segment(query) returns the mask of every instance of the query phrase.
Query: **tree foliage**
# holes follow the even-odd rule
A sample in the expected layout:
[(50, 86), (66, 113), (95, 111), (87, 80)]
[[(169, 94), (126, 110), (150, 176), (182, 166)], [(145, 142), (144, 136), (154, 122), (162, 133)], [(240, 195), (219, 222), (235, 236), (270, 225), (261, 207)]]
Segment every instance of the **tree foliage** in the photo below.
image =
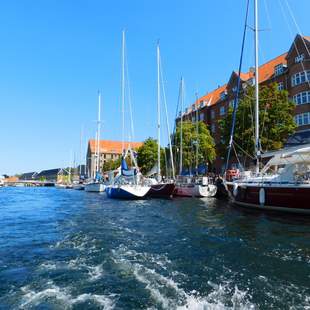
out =
[[(204, 122), (198, 122), (198, 133), (197, 131), (196, 124), (189, 121), (183, 121), (182, 129), (183, 163), (183, 167), (188, 168), (195, 166), (196, 160), (196, 146), (198, 142), (198, 164), (212, 163), (216, 156), (214, 139), (213, 139), (207, 126)], [(179, 122), (176, 128), (174, 139), (174, 143), (177, 148), (178, 158), (179, 156), (181, 140), (181, 127)]]
[[(282, 148), (284, 143), (290, 134), (294, 133), (296, 126), (293, 116), (295, 104), (288, 99), (288, 92), (284, 90), (278, 90), (278, 85), (274, 83), (270, 85), (261, 87), (260, 91), (259, 104), (260, 114), (259, 118), (261, 147), (262, 151), (276, 150)], [(255, 136), (254, 121), (255, 91), (254, 87), (247, 87), (246, 91), (239, 102), (236, 114), (234, 141), (238, 147), (236, 147), (238, 154), (241, 149), (252, 155), (255, 153)], [(233, 109), (229, 108), (227, 117), (219, 121), (219, 125), (222, 133), (222, 144), (221, 151), (222, 155), (226, 155), (226, 147), (228, 146), (232, 121), (232, 115)]]
[[(157, 163), (158, 157), (157, 152), (158, 154), (158, 145), (156, 140), (150, 137), (144, 141), (142, 146), (138, 149), (138, 152), (137, 163), (143, 175), (149, 172)], [(165, 171), (164, 166), (165, 168), (164, 151), (161, 147), (161, 161), (162, 173), (166, 172)]]
[(102, 171), (106, 172), (109, 171), (117, 169), (119, 166), (120, 168), (121, 162), (121, 158), (119, 158), (115, 160), (111, 159), (106, 161), (102, 166)]

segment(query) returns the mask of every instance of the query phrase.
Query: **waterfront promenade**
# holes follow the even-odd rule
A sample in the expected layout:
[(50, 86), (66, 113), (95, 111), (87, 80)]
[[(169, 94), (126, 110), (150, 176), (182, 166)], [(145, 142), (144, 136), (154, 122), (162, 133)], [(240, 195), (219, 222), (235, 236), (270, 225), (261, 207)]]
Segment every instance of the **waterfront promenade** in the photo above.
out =
[(309, 219), (285, 214), (266, 214), (231, 207), (227, 202), (213, 199), (190, 199), (127, 201), (106, 200), (105, 194), (95, 194), (82, 191), (60, 190), (53, 188), (13, 188), (0, 188), (0, 309), (238, 309), (305, 309), (309, 306), (310, 232)]

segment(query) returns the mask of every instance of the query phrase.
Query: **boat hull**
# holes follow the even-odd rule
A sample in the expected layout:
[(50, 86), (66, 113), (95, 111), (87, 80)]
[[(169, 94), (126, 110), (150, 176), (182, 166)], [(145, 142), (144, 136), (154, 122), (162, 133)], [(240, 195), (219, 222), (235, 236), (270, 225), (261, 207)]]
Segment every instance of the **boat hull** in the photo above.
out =
[(142, 199), (146, 198), (147, 194), (150, 190), (150, 186), (143, 186), (135, 185), (137, 186), (125, 185), (122, 185), (118, 186), (108, 186), (106, 189), (106, 193), (108, 198), (117, 199), (131, 200)]
[(226, 186), (233, 203), (239, 206), (250, 208), (254, 208), (262, 210), (266, 210), (288, 212), (295, 213), (310, 214), (310, 186), (283, 185), (261, 184), (238, 184), (230, 182), (227, 182)]
[(103, 183), (87, 183), (89, 184), (85, 184), (84, 190), (88, 192), (104, 192), (106, 187)]
[(217, 189), (216, 185), (211, 184), (209, 185), (204, 186), (196, 184), (194, 185), (189, 185), (191, 186), (185, 185), (176, 185), (175, 189), (174, 196), (185, 197), (213, 197), (216, 195)]
[(73, 187), (73, 189), (78, 190), (84, 190), (85, 189), (85, 185), (83, 184), (74, 184)]
[(173, 195), (175, 188), (175, 184), (173, 183), (162, 183), (164, 184), (159, 184), (151, 185), (151, 187), (148, 193), (147, 192), (147, 197), (154, 198), (171, 198)]

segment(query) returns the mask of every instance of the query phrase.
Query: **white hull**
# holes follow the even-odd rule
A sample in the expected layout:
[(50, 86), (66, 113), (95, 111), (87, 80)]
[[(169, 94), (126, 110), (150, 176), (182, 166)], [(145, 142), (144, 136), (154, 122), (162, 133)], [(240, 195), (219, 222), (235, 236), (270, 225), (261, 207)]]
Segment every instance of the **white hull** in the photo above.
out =
[(104, 192), (106, 187), (107, 186), (102, 183), (87, 183), (89, 184), (85, 184), (85, 191), (90, 192)]
[(106, 193), (109, 198), (124, 199), (141, 199), (145, 197), (149, 191), (151, 187), (150, 186), (132, 185), (116, 185), (112, 186), (108, 186), (106, 190)]
[(63, 184), (57, 184), (56, 182), (55, 186), (56, 188), (61, 189), (65, 189), (67, 185)]

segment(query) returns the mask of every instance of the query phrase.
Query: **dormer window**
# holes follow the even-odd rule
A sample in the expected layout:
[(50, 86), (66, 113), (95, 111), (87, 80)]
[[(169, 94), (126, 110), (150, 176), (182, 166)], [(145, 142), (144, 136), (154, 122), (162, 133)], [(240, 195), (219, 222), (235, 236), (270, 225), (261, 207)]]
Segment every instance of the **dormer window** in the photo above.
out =
[(226, 91), (220, 93), (220, 98), (221, 100), (225, 100), (227, 93)]
[(202, 99), (200, 102), (200, 105), (199, 105), (201, 109), (204, 105), (204, 101)]
[(295, 57), (295, 63), (299, 63), (303, 61), (304, 59), (304, 54), (301, 54)]
[(235, 94), (237, 91), (237, 86), (234, 86), (232, 89), (232, 90)]
[(284, 71), (284, 67), (282, 63), (274, 67), (274, 72), (275, 76), (281, 75)]

